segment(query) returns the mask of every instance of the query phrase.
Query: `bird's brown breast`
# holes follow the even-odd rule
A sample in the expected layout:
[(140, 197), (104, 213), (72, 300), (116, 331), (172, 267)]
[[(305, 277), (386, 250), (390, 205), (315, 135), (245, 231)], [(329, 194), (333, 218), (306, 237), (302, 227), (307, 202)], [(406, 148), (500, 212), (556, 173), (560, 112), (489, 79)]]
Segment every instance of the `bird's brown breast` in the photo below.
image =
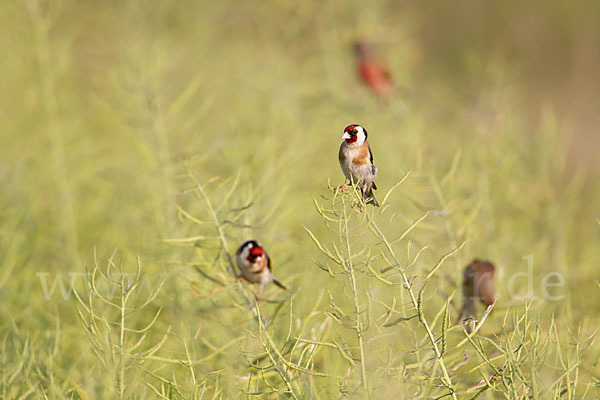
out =
[(369, 153), (369, 148), (368, 143), (366, 140), (365, 143), (354, 150), (355, 154), (351, 162), (355, 165), (362, 165), (366, 164), (370, 162)]
[(258, 275), (262, 274), (265, 269), (266, 268), (268, 263), (267, 258), (268, 257), (263, 257), (258, 264), (258, 269), (251, 272)]
[(465, 295), (468, 299), (478, 298), (483, 303), (488, 306), (492, 304), (495, 300), (494, 289), (494, 284), (495, 266), (490, 262), (475, 259), (472, 263), (465, 268), (463, 275), (463, 287)]

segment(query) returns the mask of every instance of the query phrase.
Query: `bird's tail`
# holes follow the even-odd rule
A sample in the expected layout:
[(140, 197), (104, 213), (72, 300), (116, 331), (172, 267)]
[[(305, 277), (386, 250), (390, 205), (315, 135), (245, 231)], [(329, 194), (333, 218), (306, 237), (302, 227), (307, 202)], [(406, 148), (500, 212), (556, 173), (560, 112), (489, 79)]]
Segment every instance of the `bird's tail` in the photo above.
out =
[(365, 194), (367, 199), (366, 198), (366, 202), (367, 204), (371, 204), (374, 206), (378, 207), (380, 206), (375, 197), (373, 193), (373, 188), (369, 188), (366, 192)]
[(287, 290), (287, 287), (284, 285), (279, 281), (275, 278), (273, 276), (273, 283), (275, 284), (282, 289)]

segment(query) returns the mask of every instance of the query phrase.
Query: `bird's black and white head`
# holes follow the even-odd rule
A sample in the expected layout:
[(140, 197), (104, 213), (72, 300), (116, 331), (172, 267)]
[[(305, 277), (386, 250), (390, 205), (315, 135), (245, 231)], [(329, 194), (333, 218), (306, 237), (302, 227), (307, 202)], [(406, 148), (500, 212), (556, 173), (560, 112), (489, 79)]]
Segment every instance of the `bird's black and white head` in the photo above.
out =
[(351, 124), (346, 127), (342, 136), (341, 139), (344, 139), (347, 144), (362, 145), (367, 139), (367, 132), (362, 126), (355, 124)]
[(239, 258), (252, 264), (258, 262), (262, 261), (266, 256), (265, 252), (261, 245), (257, 242), (253, 240), (248, 240), (241, 245), (237, 253)]

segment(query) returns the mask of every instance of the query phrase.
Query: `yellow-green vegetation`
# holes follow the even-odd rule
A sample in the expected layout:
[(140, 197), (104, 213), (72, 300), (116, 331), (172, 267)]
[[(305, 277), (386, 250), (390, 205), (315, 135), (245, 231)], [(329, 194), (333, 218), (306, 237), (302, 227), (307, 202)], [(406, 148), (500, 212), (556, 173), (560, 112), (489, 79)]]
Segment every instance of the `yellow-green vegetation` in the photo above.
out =
[[(107, 1), (0, 1), (0, 90), (0, 399), (206, 399), (259, 398), (332, 399), (336, 398), (597, 399), (600, 392), (600, 350), (596, 338), (599, 323), (600, 195), (596, 172), (580, 163), (590, 149), (568, 147), (573, 140), (592, 145), (594, 138), (577, 135), (578, 126), (545, 88), (543, 76), (531, 79), (543, 66), (522, 62), (528, 54), (544, 61), (529, 35), (559, 31), (555, 46), (547, 51), (550, 77), (571, 56), (579, 74), (594, 56), (585, 52), (594, 42), (593, 4), (566, 7), (556, 2), (522, 5), (518, 2), (442, 4), (437, 8), (386, 1), (365, 2)], [(376, 163), (379, 207), (359, 207), (356, 192), (335, 193), (332, 188), (343, 183), (337, 153), (343, 128), (352, 122), (366, 126)], [(497, 302), (488, 315), (481, 307), (475, 321), (459, 324), (462, 269), (475, 257), (495, 262)], [(350, 46), (355, 39), (373, 40), (390, 66), (398, 88), (392, 99), (379, 99), (358, 80)], [(233, 254), (243, 239), (259, 239), (273, 259), (275, 274), (290, 290), (270, 286), (256, 299), (256, 287), (237, 280)], [(587, 81), (572, 80), (563, 95), (592, 89)], [(595, 96), (577, 96), (584, 110)]]

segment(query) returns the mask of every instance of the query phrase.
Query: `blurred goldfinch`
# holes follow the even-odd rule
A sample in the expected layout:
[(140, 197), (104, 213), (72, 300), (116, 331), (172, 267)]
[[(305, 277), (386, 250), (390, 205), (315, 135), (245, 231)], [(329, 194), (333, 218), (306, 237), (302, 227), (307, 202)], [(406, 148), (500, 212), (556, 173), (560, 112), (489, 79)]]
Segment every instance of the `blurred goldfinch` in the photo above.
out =
[(243, 278), (252, 283), (259, 283), (259, 288), (258, 293), (261, 294), (265, 284), (272, 282), (283, 289), (287, 289), (284, 285), (277, 280), (272, 273), (272, 265), (270, 257), (259, 243), (253, 240), (247, 240), (240, 246), (236, 252), (236, 258), (237, 264), (240, 270), (241, 274), (238, 278)]
[[(375, 206), (380, 206), (374, 196), (372, 191), (377, 189), (374, 179), (377, 173), (377, 168), (373, 163), (373, 156), (367, 138), (367, 132), (361, 125), (353, 124), (346, 127), (342, 136), (343, 141), (339, 150), (339, 163), (346, 178), (355, 184), (361, 189), (363, 202), (367, 202)], [(341, 187), (346, 188), (347, 184)]]
[(463, 306), (459, 317), (459, 321), (469, 318), (475, 317), (476, 311), (476, 303), (479, 301), (486, 306), (492, 305), (495, 301), (494, 285), (495, 267), (491, 262), (476, 259), (464, 269), (463, 278)]
[(354, 47), (358, 65), (358, 72), (363, 81), (374, 91), (378, 94), (385, 97), (391, 95), (394, 89), (394, 85), (387, 67), (385, 63), (379, 57), (371, 44), (364, 42), (357, 42)]

